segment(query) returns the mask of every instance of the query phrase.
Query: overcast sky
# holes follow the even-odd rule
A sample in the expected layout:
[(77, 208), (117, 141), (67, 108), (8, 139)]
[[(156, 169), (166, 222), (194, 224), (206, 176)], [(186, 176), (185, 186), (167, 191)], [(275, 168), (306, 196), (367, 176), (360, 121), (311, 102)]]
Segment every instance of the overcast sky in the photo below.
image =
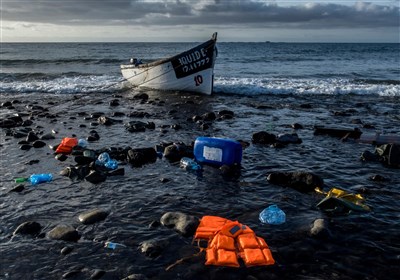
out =
[(274, 0), (101, 0), (1, 0), (1, 42), (45, 42), (64, 41), (96, 42), (189, 41), (202, 41), (209, 38), (213, 32), (218, 31), (220, 41), (253, 41), (308, 42), (399, 42), (400, 16), (400, 0), (355, 1), (351, 0), (288, 1)]

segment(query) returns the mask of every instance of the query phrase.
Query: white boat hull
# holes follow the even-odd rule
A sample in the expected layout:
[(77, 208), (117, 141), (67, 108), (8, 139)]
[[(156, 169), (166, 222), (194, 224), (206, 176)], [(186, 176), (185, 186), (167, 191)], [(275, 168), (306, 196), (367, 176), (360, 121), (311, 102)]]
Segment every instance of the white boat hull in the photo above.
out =
[(186, 91), (207, 94), (211, 94), (213, 90), (213, 81), (214, 75), (213, 70), (216, 54), (215, 44), (216, 40), (216, 32), (212, 39), (188, 51), (182, 53), (170, 58), (146, 64), (135, 65), (131, 64), (125, 65), (121, 65), (121, 71), (124, 78), (134, 86), (160, 90), (169, 90)]
[(126, 79), (133, 85), (139, 87), (162, 90), (172, 90), (187, 91), (208, 94), (212, 94), (213, 74), (213, 69), (211, 68), (200, 71), (188, 76), (178, 79), (177, 79), (173, 70), (172, 64), (169, 61), (168, 63), (156, 66), (152, 68), (129, 68), (129, 66), (122, 66), (122, 73), (125, 79)]

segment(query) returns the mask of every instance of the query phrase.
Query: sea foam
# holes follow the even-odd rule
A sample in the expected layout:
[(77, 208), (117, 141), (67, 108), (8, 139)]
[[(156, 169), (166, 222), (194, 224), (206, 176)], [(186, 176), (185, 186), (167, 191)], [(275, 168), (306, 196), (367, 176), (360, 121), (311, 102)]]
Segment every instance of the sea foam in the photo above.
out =
[(215, 92), (219, 93), (245, 95), (279, 94), (326, 94), (330, 95), (335, 94), (355, 94), (366, 95), (371, 94), (383, 96), (400, 96), (400, 84), (387, 84), (378, 82), (374, 84), (369, 81), (368, 83), (364, 82), (333, 78), (329, 79), (279, 79), (257, 78), (235, 78), (217, 77), (215, 81), (214, 88)]

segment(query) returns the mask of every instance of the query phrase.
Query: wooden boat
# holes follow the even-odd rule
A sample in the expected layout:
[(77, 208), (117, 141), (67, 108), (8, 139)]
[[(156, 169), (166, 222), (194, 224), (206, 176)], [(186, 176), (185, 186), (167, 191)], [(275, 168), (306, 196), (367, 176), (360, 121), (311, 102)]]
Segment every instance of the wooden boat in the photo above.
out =
[(160, 90), (171, 90), (195, 92), (210, 95), (213, 90), (213, 82), (214, 74), (213, 72), (214, 64), (217, 54), (216, 45), (217, 37), (217, 33), (214, 33), (211, 39), (187, 51), (181, 53), (172, 57), (167, 58), (144, 64), (139, 63), (135, 60), (131, 59), (131, 63), (126, 65), (121, 65), (121, 70), (123, 77), (136, 87), (142, 87)]

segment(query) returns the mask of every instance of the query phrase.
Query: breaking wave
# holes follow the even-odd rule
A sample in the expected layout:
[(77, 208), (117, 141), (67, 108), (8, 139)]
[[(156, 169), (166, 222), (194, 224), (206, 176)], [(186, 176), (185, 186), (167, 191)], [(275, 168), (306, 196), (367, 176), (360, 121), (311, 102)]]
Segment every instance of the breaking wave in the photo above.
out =
[(214, 91), (218, 93), (230, 94), (247, 95), (278, 94), (326, 94), (330, 95), (337, 94), (355, 94), (366, 95), (370, 94), (384, 96), (400, 96), (400, 85), (399, 81), (360, 80), (332, 79), (279, 79), (257, 78), (238, 78), (216, 77), (214, 85)]
[(21, 75), (22, 79), (14, 80), (9, 77), (9, 79), (5, 79), (0, 82), (0, 93), (3, 94), (28, 93), (43, 93), (66, 94), (98, 93), (114, 93), (126, 89), (127, 86), (123, 79), (119, 76), (89, 75), (71, 75), (55, 76), (41, 75), (40, 73), (36, 73), (33, 77), (32, 74)]

